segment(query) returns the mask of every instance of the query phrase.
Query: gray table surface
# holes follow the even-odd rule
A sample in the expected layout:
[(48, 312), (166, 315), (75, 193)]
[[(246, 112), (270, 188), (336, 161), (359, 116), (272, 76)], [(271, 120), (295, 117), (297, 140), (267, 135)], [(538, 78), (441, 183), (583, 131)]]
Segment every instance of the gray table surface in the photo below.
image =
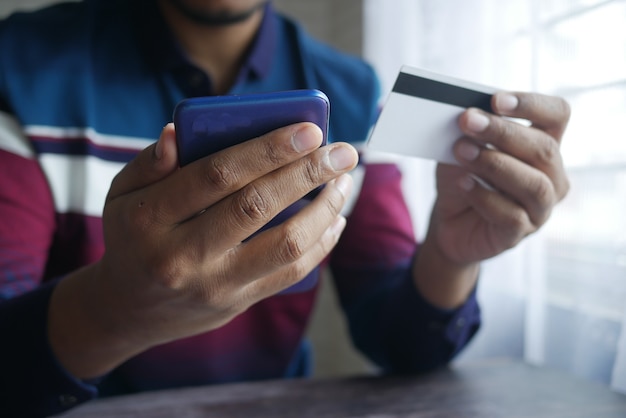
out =
[(335, 379), (311, 379), (281, 380), (200, 387), (153, 392), (93, 401), (69, 411), (64, 417), (108, 417), (113, 418), (148, 417), (155, 418), (228, 417), (358, 417), (381, 418), (404, 417), (522, 417), (543, 418), (578, 417), (583, 418), (626, 417), (626, 396), (614, 392), (604, 385), (574, 377), (564, 373), (507, 359), (495, 359), (470, 364), (456, 365), (446, 369), (420, 376), (386, 377), (359, 377)]

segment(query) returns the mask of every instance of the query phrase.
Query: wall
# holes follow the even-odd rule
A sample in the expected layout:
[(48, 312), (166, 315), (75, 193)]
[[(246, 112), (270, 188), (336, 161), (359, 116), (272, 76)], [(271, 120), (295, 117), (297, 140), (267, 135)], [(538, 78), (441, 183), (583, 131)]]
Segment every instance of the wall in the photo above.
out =
[[(361, 14), (362, 0), (343, 0), (339, 2), (331, 0), (273, 0), (276, 8), (301, 21), (306, 28), (314, 35), (320, 39), (330, 43), (343, 51), (355, 54), (361, 54), (362, 22)], [(16, 9), (27, 10), (37, 8), (41, 6), (57, 2), (53, 0), (1, 0), (0, 5), (0, 17), (8, 14)]]
[(33, 9), (43, 5), (51, 3), (51, 0), (2, 0), (0, 3), (0, 16), (5, 16), (17, 9), (24, 10)]
[(345, 52), (360, 55), (362, 50), (362, 0), (343, 0), (339, 1), (331, 0), (273, 0), (276, 8), (300, 21), (313, 35)]

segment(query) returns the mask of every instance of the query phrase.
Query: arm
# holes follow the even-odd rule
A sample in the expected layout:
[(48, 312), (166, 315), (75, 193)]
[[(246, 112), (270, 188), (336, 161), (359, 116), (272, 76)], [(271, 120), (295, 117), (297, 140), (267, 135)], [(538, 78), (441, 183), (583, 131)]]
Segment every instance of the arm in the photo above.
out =
[(331, 266), (341, 303), (347, 315), (351, 334), (356, 346), (385, 371), (393, 373), (423, 371), (445, 364), (466, 344), (478, 328), (480, 321), (479, 310), (473, 295), (455, 309), (442, 309), (429, 302), (417, 290), (411, 275), (412, 262), (423, 251), (416, 243), (410, 216), (402, 190), (402, 177), (398, 167), (392, 164), (366, 164), (363, 185), (354, 209), (348, 218), (348, 224), (331, 260)]
[(0, 374), (0, 391), (5, 399), (0, 406), (0, 415), (15, 416), (26, 414), (30, 416), (42, 416), (59, 411), (78, 402), (93, 398), (96, 389), (72, 377), (61, 367), (52, 354), (47, 339), (46, 319), (49, 297), (56, 283), (52, 282), (42, 285), (48, 252), (56, 226), (54, 206), (46, 179), (34, 157), (30, 144), (6, 105), (0, 112), (0, 323), (2, 370)]
[[(52, 295), (49, 310), (49, 332), (51, 345), (58, 360), (73, 376), (85, 379), (96, 377), (110, 370), (137, 353), (160, 344), (218, 328), (255, 303), (292, 285), (313, 269), (334, 245), (345, 222), (338, 214), (350, 187), (349, 178), (340, 175), (356, 164), (357, 153), (348, 144), (334, 144), (320, 149), (321, 131), (312, 124), (300, 124), (281, 129), (257, 139), (237, 145), (178, 169), (173, 127), (168, 124), (157, 144), (146, 149), (115, 178), (106, 201), (103, 218), (106, 252), (101, 260), (69, 275), (60, 282)], [(248, 238), (283, 209), (322, 183), (328, 184), (311, 203), (281, 225)]]
[[(493, 107), (498, 114), (531, 120), (530, 128), (471, 108), (463, 114), (458, 123), (466, 135), (454, 148), (461, 166), (439, 165), (437, 169), (437, 197), (426, 239), (410, 262), (407, 256), (411, 247), (410, 219), (404, 212), (399, 182), (390, 181), (376, 192), (379, 196), (360, 196), (361, 215), (351, 216), (350, 221), (356, 220), (356, 228), (347, 228), (341, 242), (351, 239), (360, 245), (359, 252), (349, 253), (340, 242), (334, 267), (342, 302), (349, 316), (351, 331), (357, 345), (383, 368), (393, 371), (419, 371), (445, 364), (464, 346), (479, 327), (479, 310), (474, 296), (480, 261), (496, 255), (510, 248), (545, 223), (554, 205), (566, 195), (568, 184), (558, 148), (569, 117), (569, 107), (560, 98), (518, 93), (515, 100), (501, 94), (494, 96)], [(483, 188), (471, 176), (476, 175), (492, 185), (493, 189)], [(377, 172), (375, 182), (387, 178)]]
[[(26, 393), (31, 403), (14, 405), (18, 409), (30, 407), (34, 414), (57, 412), (65, 405), (53, 404), (40, 393), (30, 393), (30, 379), (34, 376), (60, 391), (72, 386), (78, 402), (93, 396), (89, 386), (78, 392), (81, 381), (99, 377), (142, 350), (162, 343), (208, 331), (221, 326), (256, 302), (294, 284), (318, 264), (336, 243), (345, 221), (339, 214), (350, 187), (349, 178), (341, 175), (356, 164), (357, 154), (348, 144), (334, 144), (320, 149), (321, 133), (313, 124), (300, 124), (278, 130), (256, 140), (248, 141), (178, 170), (173, 125), (166, 126), (159, 141), (142, 152), (120, 172), (113, 182), (104, 209), (105, 255), (100, 261), (68, 274), (53, 287), (40, 289), (10, 300), (2, 306), (3, 329), (16, 334), (7, 354), (17, 353), (29, 341), (35, 343), (32, 353), (24, 349), (24, 357), (37, 354), (38, 358), (24, 358), (22, 365), (33, 371), (24, 379), (19, 374), (21, 367), (12, 368), (3, 385), (9, 398), (18, 403)], [(294, 201), (324, 182), (328, 184), (314, 201), (281, 225), (244, 240)], [(14, 314), (30, 311), (35, 335), (19, 335), (19, 325), (9, 320)], [(58, 383), (58, 371), (62, 371), (63, 384)], [(45, 358), (47, 366), (36, 363)]]
[[(465, 135), (455, 145), (454, 152), (460, 166), (439, 165), (437, 169), (437, 198), (431, 219), (430, 228), (424, 243), (424, 257), (419, 257), (413, 268), (416, 285), (424, 295), (436, 305), (449, 308), (460, 305), (475, 285), (479, 262), (512, 248), (527, 236), (538, 230), (548, 219), (553, 208), (567, 193), (569, 186), (559, 149), (562, 137), (568, 123), (570, 112), (568, 104), (560, 98), (528, 93), (498, 93), (491, 99), (495, 114), (529, 120), (531, 125), (527, 126), (475, 109), (469, 109), (459, 118), (459, 125)], [(476, 175), (492, 187), (484, 187), (474, 179)]]

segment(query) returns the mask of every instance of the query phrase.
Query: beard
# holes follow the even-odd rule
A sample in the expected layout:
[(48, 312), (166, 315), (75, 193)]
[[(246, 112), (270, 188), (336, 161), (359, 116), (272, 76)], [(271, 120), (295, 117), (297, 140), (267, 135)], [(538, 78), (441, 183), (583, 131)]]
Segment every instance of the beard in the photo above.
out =
[(227, 10), (207, 11), (191, 7), (182, 0), (166, 0), (184, 16), (195, 23), (206, 26), (225, 26), (239, 23), (245, 21), (253, 15), (257, 11), (265, 6), (268, 1), (261, 1), (246, 10), (234, 12)]

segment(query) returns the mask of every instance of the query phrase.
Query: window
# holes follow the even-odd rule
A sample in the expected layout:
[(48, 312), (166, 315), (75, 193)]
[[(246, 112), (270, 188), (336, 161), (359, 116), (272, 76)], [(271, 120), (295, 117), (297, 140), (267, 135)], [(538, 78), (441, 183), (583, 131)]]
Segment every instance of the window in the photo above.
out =
[(562, 149), (573, 186), (569, 196), (555, 212), (547, 228), (546, 240), (546, 295), (553, 317), (563, 316), (564, 322), (549, 320), (546, 338), (558, 336), (576, 344), (577, 349), (565, 351), (554, 342), (546, 341), (546, 347), (555, 347), (546, 351), (546, 361), (569, 368), (582, 375), (604, 381), (611, 381), (626, 305), (626, 131), (623, 123), (626, 113), (626, 1), (539, 1), (535, 0), (537, 11), (529, 32), (521, 35), (533, 39), (535, 63), (534, 82), (538, 90), (553, 92), (568, 98), (575, 113)]
[(389, 8), (383, 0), (365, 0), (365, 52), (383, 77), (383, 85), (389, 86), (401, 64), (409, 64), (502, 88), (535, 91), (563, 96), (571, 103), (573, 114), (561, 148), (572, 186), (570, 193), (556, 209), (542, 231), (519, 248), (485, 264), (479, 290), (486, 322), (469, 352), (482, 355), (522, 354), (528, 360), (561, 368), (591, 379), (613, 384), (614, 388), (626, 392), (626, 122), (626, 0), (471, 0), (400, 0), (402, 7)]
[[(489, 56), (492, 67), (483, 72), (502, 86), (527, 86), (532, 90), (565, 97), (572, 106), (572, 118), (562, 145), (562, 152), (572, 185), (569, 195), (555, 210), (543, 233), (542, 254), (531, 261), (543, 264), (541, 291), (535, 293), (542, 297), (541, 335), (532, 336), (533, 328), (526, 337), (540, 345), (539, 361), (606, 383), (611, 381), (626, 309), (626, 126), (626, 1), (570, 0), (533, 0), (510, 2), (482, 2), (488, 18), (495, 24), (489, 32), (494, 54)], [(531, 289), (527, 306), (531, 306), (535, 290)]]

